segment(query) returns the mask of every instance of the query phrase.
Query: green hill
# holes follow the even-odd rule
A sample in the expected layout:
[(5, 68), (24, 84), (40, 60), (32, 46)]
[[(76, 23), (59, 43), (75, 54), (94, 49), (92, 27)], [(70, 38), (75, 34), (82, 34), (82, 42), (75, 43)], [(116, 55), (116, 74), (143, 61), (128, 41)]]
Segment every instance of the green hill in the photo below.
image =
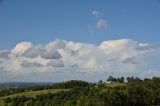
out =
[[(157, 106), (160, 105), (160, 78), (154, 77), (151, 79), (146, 79), (142, 80), (138, 78), (131, 77), (127, 77), (127, 82), (123, 82), (123, 83), (117, 81), (113, 78), (115, 81), (110, 82), (112, 83), (99, 81), (98, 83), (89, 83), (81, 81), (69, 81), (55, 84), (54, 86), (43, 86), (36, 88), (29, 89), (25, 89), (25, 92), (18, 93), (15, 93), (15, 92), (20, 90), (17, 89), (14, 92), (10, 92), (10, 89), (7, 94), (7, 92), (2, 95), (1, 99), (0, 106), (149, 106), (153, 105)], [(5, 94), (7, 95), (7, 96), (3, 96)], [(12, 94), (13, 95), (9, 95), (9, 97), (8, 94)]]
[(4, 98), (10, 97), (10, 98), (18, 96), (23, 96), (30, 97), (34, 97), (40, 94), (54, 93), (56, 93), (60, 91), (66, 91), (69, 89), (49, 89), (45, 90), (33, 91), (28, 91), (20, 93), (16, 93), (8, 96), (2, 97), (0, 99), (1, 100)]
[(32, 90), (20, 93), (16, 93), (8, 96), (0, 97), (0, 106), (4, 106), (3, 99), (6, 99), (7, 97), (11, 98), (19, 96), (19, 97), (24, 96), (29, 97), (33, 97), (33, 98), (37, 96), (38, 95), (42, 94), (55, 93), (62, 91), (67, 91), (70, 89), (48, 89), (44, 90), (32, 91), (30, 91)]

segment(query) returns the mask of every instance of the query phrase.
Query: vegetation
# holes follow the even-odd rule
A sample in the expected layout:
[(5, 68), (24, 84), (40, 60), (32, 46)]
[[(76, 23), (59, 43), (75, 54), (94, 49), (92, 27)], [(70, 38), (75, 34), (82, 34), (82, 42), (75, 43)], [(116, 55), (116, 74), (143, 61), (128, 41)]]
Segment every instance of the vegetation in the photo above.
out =
[[(145, 79), (143, 80), (137, 77), (136, 78), (132, 77), (127, 77), (125, 82), (125, 77), (117, 78), (113, 78), (112, 76), (111, 76), (106, 80), (111, 82), (110, 83), (99, 81), (98, 83), (92, 84), (87, 82), (81, 81), (69, 81), (61, 83), (58, 83), (54, 85), (50, 86), (46, 86), (34, 88), (32, 88), (33, 90), (29, 92), (37, 92), (37, 94), (35, 95), (27, 96), (27, 94), (21, 95), (13, 94), (16, 96), (11, 95), (4, 98), (3, 99), (3, 105), (0, 101), (0, 106), (52, 106), (141, 106), (156, 105), (160, 105), (160, 78), (155, 77), (151, 79)], [(55, 89), (60, 91), (57, 92), (50, 92), (48, 91), (52, 89), (51, 88), (55, 90)], [(45, 91), (45, 93), (40, 93), (40, 91)], [(68, 90), (59, 90), (61, 89), (70, 89)]]
[(35, 97), (40, 94), (54, 93), (61, 91), (67, 91), (70, 89), (47, 89), (45, 90), (32, 91), (20, 92), (22, 93), (17, 93), (10, 95), (2, 97), (0, 99), (3, 99), (8, 97), (12, 98), (13, 97), (26, 95), (24, 96), (29, 97)]

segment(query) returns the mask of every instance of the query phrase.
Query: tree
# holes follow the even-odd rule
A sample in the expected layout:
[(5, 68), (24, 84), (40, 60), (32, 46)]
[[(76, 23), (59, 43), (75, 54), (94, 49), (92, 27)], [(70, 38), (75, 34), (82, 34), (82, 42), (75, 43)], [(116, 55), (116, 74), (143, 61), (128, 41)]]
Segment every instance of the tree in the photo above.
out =
[(101, 80), (97, 83), (102, 83), (104, 81)]
[(10, 103), (11, 102), (11, 98), (9, 97), (8, 97), (3, 101), (6, 103)]
[(126, 78), (122, 77), (120, 79), (120, 83), (124, 83), (125, 79)]
[(108, 81), (114, 81), (114, 78), (111, 76), (109, 76), (107, 80)]

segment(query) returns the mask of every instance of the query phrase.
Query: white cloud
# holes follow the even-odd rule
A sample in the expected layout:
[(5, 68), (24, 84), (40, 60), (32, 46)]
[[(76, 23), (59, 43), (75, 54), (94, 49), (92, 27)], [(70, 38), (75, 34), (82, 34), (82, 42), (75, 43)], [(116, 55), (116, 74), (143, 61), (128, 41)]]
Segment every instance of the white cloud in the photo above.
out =
[(58, 51), (54, 50), (49, 50), (41, 54), (41, 57), (45, 59), (57, 59), (61, 58), (61, 56)]
[(107, 25), (108, 25), (106, 20), (102, 19), (98, 19), (100, 20), (97, 20), (97, 25), (96, 26), (98, 29), (102, 29), (107, 27)]
[(33, 46), (31, 42), (21, 42), (23, 43), (19, 43), (15, 46), (17, 47), (15, 47), (11, 50), (11, 54), (16, 55), (14, 56), (19, 56), (25, 52), (25, 51), (29, 49)]
[(55, 68), (64, 67), (63, 61), (59, 60), (53, 60), (49, 62), (48, 61), (47, 66), (50, 66)]
[(46, 45), (32, 45), (32, 43), (30, 42), (25, 42), (17, 44), (15, 48), (11, 50), (11, 54), (15, 56), (23, 56), (27, 58), (35, 58), (39, 56), (45, 59), (57, 59), (61, 58), (61, 56), (57, 50), (55, 49), (57, 48), (61, 48), (62, 44), (60, 45), (57, 44), (57, 42), (63, 43), (61, 42), (63, 41), (57, 41), (57, 40), (54, 42), (52, 42)]
[(24, 67), (28, 68), (32, 67), (30, 68), (35, 67), (40, 67), (44, 66), (37, 62), (30, 62), (25, 60), (21, 63), (19, 64)]
[[(85, 73), (89, 78), (90, 74), (94, 75), (94, 73), (106, 73), (116, 75), (135, 75), (146, 74), (148, 69), (154, 70), (160, 70), (159, 64), (155, 64), (156, 69), (154, 69), (151, 65), (158, 62), (159, 56), (160, 51), (159, 46), (152, 45), (144, 43), (140, 43), (136, 41), (128, 39), (121, 39), (117, 40), (112, 40), (104, 41), (99, 45), (89, 44), (77, 42), (60, 40), (56, 40), (45, 45), (35, 45), (30, 42), (26, 42), (18, 43), (13, 49), (6, 51), (0, 51), (0, 68), (0, 72), (4, 72), (4, 71), (8, 72), (13, 73), (19, 77), (23, 74), (29, 79), (33, 72), (38, 74), (43, 73), (44, 76), (51, 72), (54, 72), (54, 74), (61, 72), (61, 74), (66, 74), (70, 77), (70, 72), (74, 72), (76, 74), (80, 77), (83, 78), (80, 73), (83, 72), (83, 76)], [(150, 59), (154, 56), (151, 54), (155, 54), (154, 59)], [(67, 79), (69, 77), (63, 76)]]
[(10, 51), (6, 50), (2, 50), (4, 51), (0, 51), (0, 59), (9, 59), (9, 57)]
[(128, 57), (124, 59), (123, 62), (124, 63), (125, 63), (138, 64), (136, 61), (136, 58), (134, 57)]
[(100, 17), (101, 15), (101, 13), (97, 10), (93, 10), (92, 13), (92, 15), (96, 17)]
[[(107, 21), (105, 20), (107, 19), (102, 18), (102, 14), (97, 10), (93, 10), (92, 13), (93, 16), (96, 17), (96, 28), (99, 29), (103, 29), (107, 27), (108, 25)], [(91, 30), (93, 30), (92, 26), (89, 26), (89, 27), (91, 31), (92, 33), (93, 31)]]

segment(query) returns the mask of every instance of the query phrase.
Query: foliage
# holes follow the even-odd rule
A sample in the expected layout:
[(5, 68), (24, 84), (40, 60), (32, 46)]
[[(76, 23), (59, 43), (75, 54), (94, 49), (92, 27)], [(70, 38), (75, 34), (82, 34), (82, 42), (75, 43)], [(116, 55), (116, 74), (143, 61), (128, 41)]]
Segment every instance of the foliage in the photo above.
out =
[[(68, 91), (62, 91), (55, 93), (40, 94), (35, 97), (18, 96), (16, 97), (10, 98), (6, 98), (4, 101), (6, 105), (9, 104), (12, 106), (63, 106), (137, 106), (156, 105), (160, 105), (160, 78), (155, 77), (151, 79), (147, 79), (141, 80), (140, 78), (136, 77), (127, 77), (127, 82), (125, 83), (121, 83), (119, 82), (122, 77), (120, 78), (115, 78), (111, 77), (109, 78), (114, 79), (115, 82), (112, 84), (105, 83), (101, 81), (98, 82), (100, 83), (94, 84), (85, 83), (82, 81), (75, 81), (65, 82), (59, 85), (60, 88), (70, 88), (70, 90)], [(58, 89), (58, 85), (54, 88)]]

